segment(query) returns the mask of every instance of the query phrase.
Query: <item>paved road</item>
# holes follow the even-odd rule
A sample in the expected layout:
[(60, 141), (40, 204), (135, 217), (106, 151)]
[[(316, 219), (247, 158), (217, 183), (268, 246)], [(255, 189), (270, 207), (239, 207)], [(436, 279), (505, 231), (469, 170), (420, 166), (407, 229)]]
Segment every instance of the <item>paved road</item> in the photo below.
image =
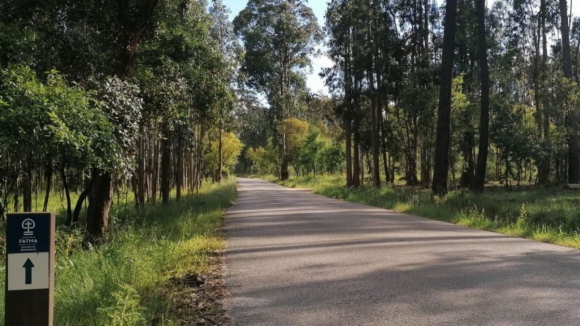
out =
[(556, 325), (580, 325), (580, 252), (576, 250), (480, 231), (385, 210), (326, 198), (257, 180), (239, 179), (239, 196), (237, 204), (226, 215), (228, 288), (232, 296), (228, 308), (235, 325), (270, 326), (299, 325)]

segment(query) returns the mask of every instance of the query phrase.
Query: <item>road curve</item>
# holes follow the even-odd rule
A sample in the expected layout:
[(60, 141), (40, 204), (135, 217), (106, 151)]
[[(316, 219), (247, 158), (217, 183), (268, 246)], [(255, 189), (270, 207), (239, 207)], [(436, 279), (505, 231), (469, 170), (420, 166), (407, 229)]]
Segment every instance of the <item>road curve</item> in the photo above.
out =
[(282, 187), (268, 182), (250, 179), (239, 179), (239, 199), (226, 215), (227, 250), (226, 255), (228, 289), (232, 298), (225, 304), (235, 325), (268, 326), (301, 325), (537, 325), (580, 325), (580, 251), (463, 227), (362, 205), (332, 199)]

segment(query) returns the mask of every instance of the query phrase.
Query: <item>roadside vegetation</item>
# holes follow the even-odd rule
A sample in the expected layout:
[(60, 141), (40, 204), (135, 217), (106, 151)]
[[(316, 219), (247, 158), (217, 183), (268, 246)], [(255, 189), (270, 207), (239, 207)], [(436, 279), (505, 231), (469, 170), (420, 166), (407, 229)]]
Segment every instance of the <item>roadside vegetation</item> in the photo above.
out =
[[(444, 5), (433, 1), (397, 1), (332, 0), (328, 3), (322, 31), (326, 40), (326, 54), (332, 65), (321, 71), (330, 95), (300, 96), (298, 83), (290, 94), (283, 77), (273, 80), (267, 77), (292, 74), (292, 66), (274, 56), (278, 43), (289, 47), (320, 39), (320, 31), (311, 24), (309, 7), (302, 7), (304, 15), (294, 15), (299, 26), (276, 24), (271, 11), (285, 12), (289, 6), (267, 1), (253, 1), (234, 21), (234, 30), (242, 40), (248, 54), (242, 63), (245, 73), (250, 77), (248, 86), (265, 94), (270, 108), (248, 110), (239, 133), (244, 145), (237, 172), (271, 176), (283, 185), (312, 188), (316, 193), (465, 225), (579, 248), (580, 194), (562, 188), (580, 188), (580, 153), (579, 126), (580, 91), (578, 73), (580, 65), (580, 18), (569, 15), (569, 1), (498, 1), (488, 4), (483, 0), (469, 1), (446, 0)], [(278, 36), (294, 30), (302, 31), (301, 38), (280, 40)], [(268, 33), (278, 27), (281, 33)], [(269, 65), (256, 65), (256, 59)]]
[(451, 192), (443, 198), (433, 197), (429, 189), (400, 185), (392, 185), (378, 189), (369, 184), (356, 188), (344, 187), (345, 177), (341, 175), (333, 175), (294, 177), (281, 182), (274, 176), (270, 175), (263, 178), (291, 188), (309, 188), (316, 194), (363, 204), (390, 209), (474, 228), (492, 231), (580, 249), (580, 201), (578, 192), (555, 188), (536, 189), (530, 188), (514, 191), (508, 191), (500, 187), (488, 187), (483, 194), (459, 190)]
[[(140, 210), (134, 210), (134, 201), (130, 197), (127, 205), (123, 202), (114, 205), (111, 212), (111, 226), (105, 243), (94, 247), (83, 244), (83, 234), (80, 229), (72, 230), (60, 223), (57, 234), (57, 256), (55, 298), (55, 325), (63, 326), (122, 325), (178, 325), (187, 324), (206, 325), (202, 320), (220, 318), (219, 307), (207, 302), (197, 293), (184, 295), (183, 290), (199, 291), (214, 258), (225, 245), (220, 233), (224, 210), (235, 201), (236, 191), (235, 180), (231, 178), (215, 184), (208, 183), (201, 187), (199, 194), (185, 194), (180, 201), (172, 201), (169, 205), (147, 204)], [(66, 220), (66, 210), (62, 209), (60, 201), (50, 201), (50, 209), (61, 212), (59, 222)], [(4, 306), (0, 310), (0, 320), (4, 320)], [(0, 301), (4, 296), (4, 291), (0, 291)], [(1, 272), (0, 277), (4, 281), (5, 273)]]

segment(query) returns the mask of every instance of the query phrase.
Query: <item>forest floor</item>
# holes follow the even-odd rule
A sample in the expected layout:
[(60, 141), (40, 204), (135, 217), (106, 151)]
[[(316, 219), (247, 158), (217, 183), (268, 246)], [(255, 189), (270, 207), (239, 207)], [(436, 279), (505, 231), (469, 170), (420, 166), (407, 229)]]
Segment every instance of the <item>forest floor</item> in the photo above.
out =
[[(225, 293), (225, 284), (222, 271), (222, 255), (225, 244), (222, 235), (223, 216), (226, 209), (234, 203), (236, 196), (236, 181), (232, 178), (219, 184), (206, 183), (198, 194), (184, 195), (179, 203), (174, 200), (168, 205), (148, 204), (143, 210), (137, 211), (131, 198), (121, 197), (117, 198), (110, 215), (112, 228), (103, 244), (83, 249), (83, 238), (80, 231), (72, 231), (62, 225), (57, 232), (57, 256), (55, 298), (55, 325), (63, 326), (104, 325), (229, 325), (229, 321), (221, 302)], [(49, 211), (57, 211), (61, 222), (65, 214), (57, 194), (52, 200)], [(0, 310), (0, 320), (4, 320), (4, 306)], [(0, 291), (0, 301), (4, 301), (4, 291)], [(0, 281), (4, 282), (4, 272), (0, 272)]]
[(270, 181), (274, 181), (286, 187), (311, 189), (313, 193), (325, 196), (421, 216), (483, 230), (487, 230), (509, 235), (580, 249), (580, 192), (555, 188), (534, 188), (530, 187), (520, 190), (508, 190), (497, 187), (490, 187), (482, 194), (471, 193), (467, 191), (452, 191), (444, 199), (432, 198), (430, 189), (402, 186), (388, 186), (377, 189), (368, 184), (357, 188), (347, 188), (344, 175), (326, 175), (322, 176), (294, 177), (282, 182), (271, 176), (263, 177)]

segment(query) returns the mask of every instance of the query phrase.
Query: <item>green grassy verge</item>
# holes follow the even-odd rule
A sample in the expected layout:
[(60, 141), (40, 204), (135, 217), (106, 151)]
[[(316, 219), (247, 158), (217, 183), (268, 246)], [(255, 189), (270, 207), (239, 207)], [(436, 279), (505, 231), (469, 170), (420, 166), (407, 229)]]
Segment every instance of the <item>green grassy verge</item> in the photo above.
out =
[[(82, 235), (60, 227), (57, 233), (57, 258), (55, 296), (55, 325), (63, 326), (124, 325), (181, 325), (172, 306), (172, 291), (179, 291), (172, 281), (189, 275), (202, 274), (208, 269), (212, 257), (217, 250), (223, 249), (224, 243), (220, 231), (224, 211), (235, 199), (236, 193), (235, 180), (231, 179), (216, 185), (205, 184), (198, 195), (185, 195), (180, 202), (172, 202), (169, 206), (149, 205), (139, 213), (130, 205), (116, 205), (111, 214), (113, 226), (106, 242), (102, 245), (82, 250)], [(0, 322), (4, 321), (4, 307), (0, 306)], [(0, 301), (4, 301), (4, 291), (0, 291)], [(4, 270), (1, 270), (0, 277), (4, 283)]]
[(264, 178), (288, 187), (311, 188), (314, 193), (330, 197), (399, 211), (479, 229), (489, 230), (501, 233), (580, 249), (580, 192), (558, 189), (535, 189), (516, 191), (508, 191), (492, 187), (482, 194), (456, 191), (448, 194), (444, 199), (432, 198), (430, 190), (398, 186), (389, 186), (378, 189), (368, 186), (357, 188), (346, 188), (344, 176), (298, 177), (282, 182), (277, 181), (275, 177), (270, 176)]

